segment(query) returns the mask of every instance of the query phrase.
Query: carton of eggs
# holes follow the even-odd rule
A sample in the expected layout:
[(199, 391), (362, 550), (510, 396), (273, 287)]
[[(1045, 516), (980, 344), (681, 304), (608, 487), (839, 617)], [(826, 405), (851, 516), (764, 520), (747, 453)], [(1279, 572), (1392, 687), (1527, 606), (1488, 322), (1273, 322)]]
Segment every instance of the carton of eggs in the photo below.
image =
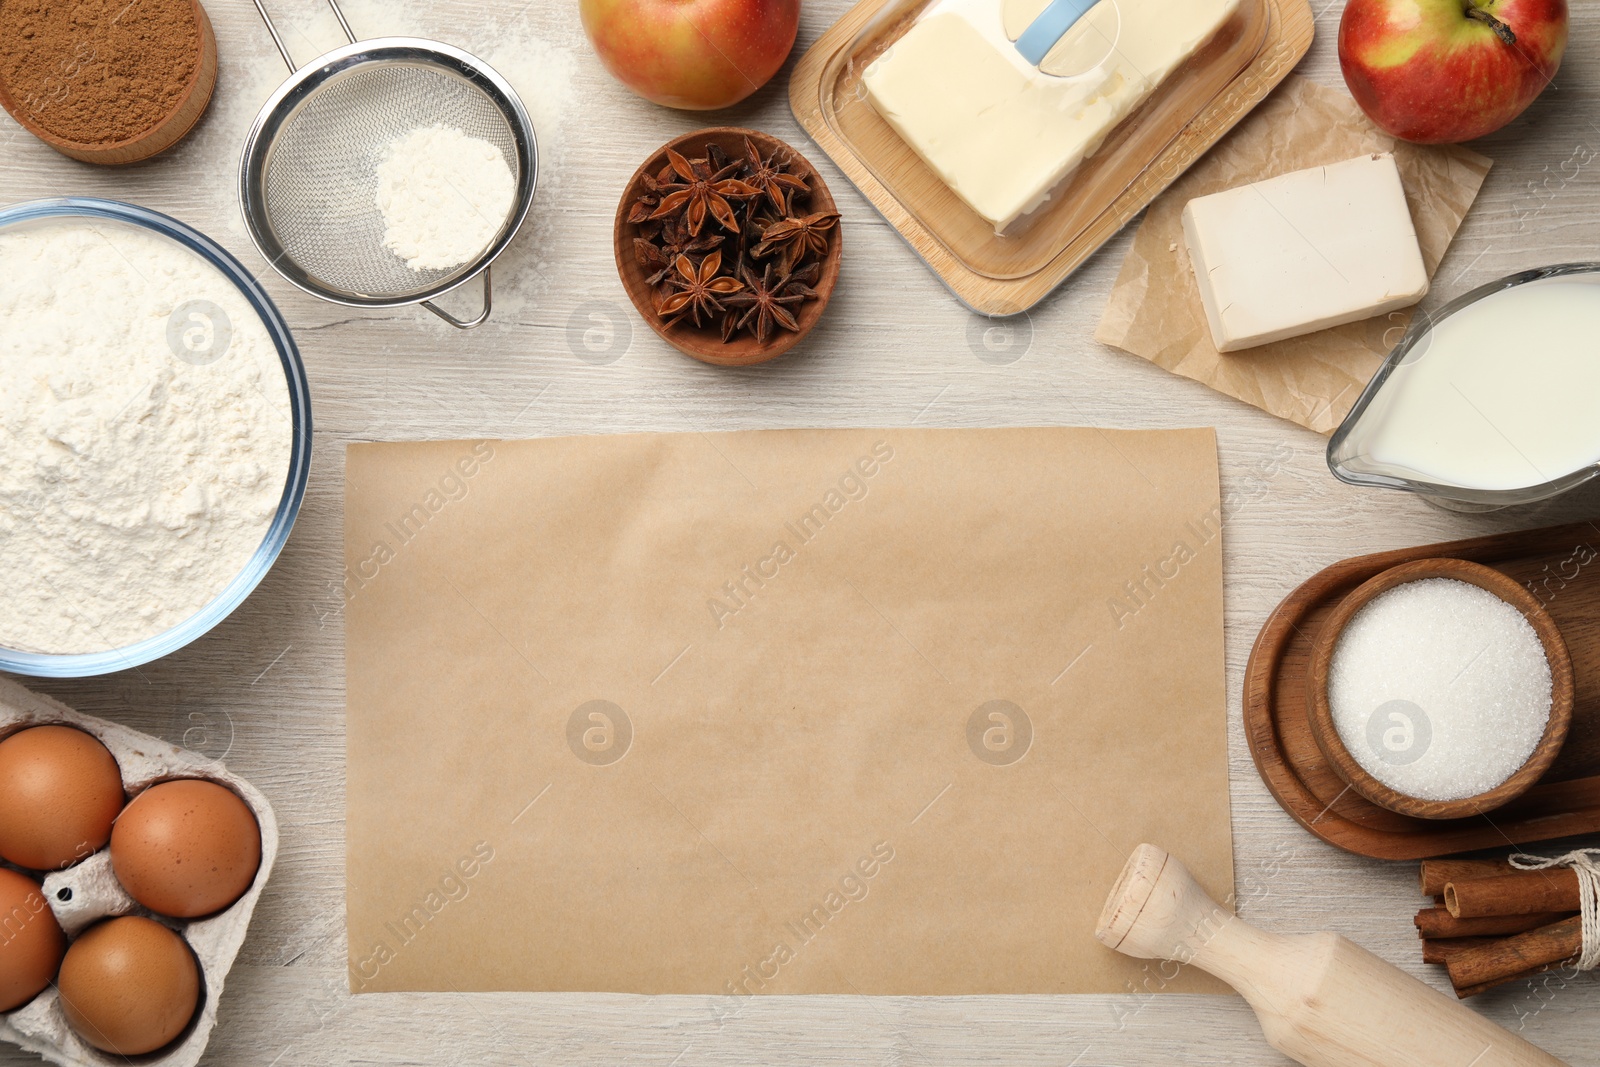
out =
[(206, 1047), (224, 984), (276, 855), (279, 837), (273, 812), (261, 793), (214, 761), (119, 725), (82, 714), (0, 677), (0, 908), (0, 1037), (67, 1067), (110, 1067), (134, 1057), (160, 1067), (194, 1067)]

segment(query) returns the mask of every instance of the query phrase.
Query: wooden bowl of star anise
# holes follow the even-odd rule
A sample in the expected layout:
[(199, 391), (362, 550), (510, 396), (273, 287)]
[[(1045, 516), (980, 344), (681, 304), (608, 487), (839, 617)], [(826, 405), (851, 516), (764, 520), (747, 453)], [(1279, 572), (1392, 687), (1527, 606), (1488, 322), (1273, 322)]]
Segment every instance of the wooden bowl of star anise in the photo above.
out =
[(622, 283), (637, 310), (657, 333), (685, 354), (712, 365), (745, 366), (768, 361), (792, 349), (818, 323), (838, 280), (841, 245), (839, 213), (817, 169), (788, 144), (758, 131), (729, 126), (698, 130), (663, 145), (637, 171), (624, 190), (614, 226), (615, 255)]

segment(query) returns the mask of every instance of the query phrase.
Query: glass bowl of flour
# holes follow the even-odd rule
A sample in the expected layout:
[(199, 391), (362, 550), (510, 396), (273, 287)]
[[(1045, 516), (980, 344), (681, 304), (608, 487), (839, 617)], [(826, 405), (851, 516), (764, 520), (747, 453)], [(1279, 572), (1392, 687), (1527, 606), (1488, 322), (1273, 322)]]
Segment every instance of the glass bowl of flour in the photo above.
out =
[(0, 669), (38, 677), (87, 676), (128, 669), (173, 652), (207, 632), (243, 602), (269, 570), (290, 533), (306, 487), (311, 441), (310, 400), (304, 369), (284, 319), (250, 273), (211, 239), (168, 216), (115, 201), (67, 198), (30, 202), (0, 211), (0, 534)]

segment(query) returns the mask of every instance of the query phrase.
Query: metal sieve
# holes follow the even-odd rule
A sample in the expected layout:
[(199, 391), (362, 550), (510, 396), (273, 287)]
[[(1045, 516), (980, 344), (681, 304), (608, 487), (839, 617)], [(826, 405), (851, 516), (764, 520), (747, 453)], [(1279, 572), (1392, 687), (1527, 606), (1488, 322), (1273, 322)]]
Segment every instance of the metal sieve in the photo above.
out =
[[(286, 280), (310, 294), (347, 306), (388, 308), (418, 303), (454, 327), (467, 330), (486, 322), (493, 304), (489, 265), (511, 240), (529, 212), (537, 175), (536, 136), (522, 102), (508, 82), (479, 58), (459, 49), (429, 40), (395, 37), (357, 41), (336, 0), (328, 0), (349, 43), (298, 68), (261, 0), (253, 1), (292, 75), (263, 106), (245, 142), (240, 171), (240, 200), (247, 227), (258, 250)], [(413, 270), (384, 245), (385, 223), (378, 205), (378, 167), (391, 143), (415, 130), (438, 124), (459, 129), (500, 148), (516, 181), (513, 206), (491, 242), (474, 258), (454, 268)], [(482, 273), (483, 309), (475, 318), (461, 321), (432, 302)]]

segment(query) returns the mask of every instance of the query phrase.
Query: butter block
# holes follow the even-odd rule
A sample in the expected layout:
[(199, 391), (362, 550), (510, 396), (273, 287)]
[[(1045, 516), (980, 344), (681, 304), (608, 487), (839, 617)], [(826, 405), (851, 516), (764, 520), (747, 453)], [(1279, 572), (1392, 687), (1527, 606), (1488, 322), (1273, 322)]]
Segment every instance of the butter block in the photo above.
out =
[(1188, 251), (1215, 346), (1219, 352), (1233, 352), (1367, 318), (1416, 303), (1428, 292), (1429, 282), (1394, 156), (1377, 154), (1293, 173), (1189, 201), (1181, 218)]
[(893, 129), (964, 202), (1001, 232), (1018, 218), (1036, 209), (1160, 84), (1213, 37), (1238, 8), (1241, 0), (1102, 2), (1089, 11), (1046, 56), (1044, 67), (1070, 76), (1047, 73), (1025, 62), (1008, 36), (1007, 21), (1022, 27), (1035, 0), (1023, 9), (1002, 0), (938, 0), (862, 75), (868, 101)]

